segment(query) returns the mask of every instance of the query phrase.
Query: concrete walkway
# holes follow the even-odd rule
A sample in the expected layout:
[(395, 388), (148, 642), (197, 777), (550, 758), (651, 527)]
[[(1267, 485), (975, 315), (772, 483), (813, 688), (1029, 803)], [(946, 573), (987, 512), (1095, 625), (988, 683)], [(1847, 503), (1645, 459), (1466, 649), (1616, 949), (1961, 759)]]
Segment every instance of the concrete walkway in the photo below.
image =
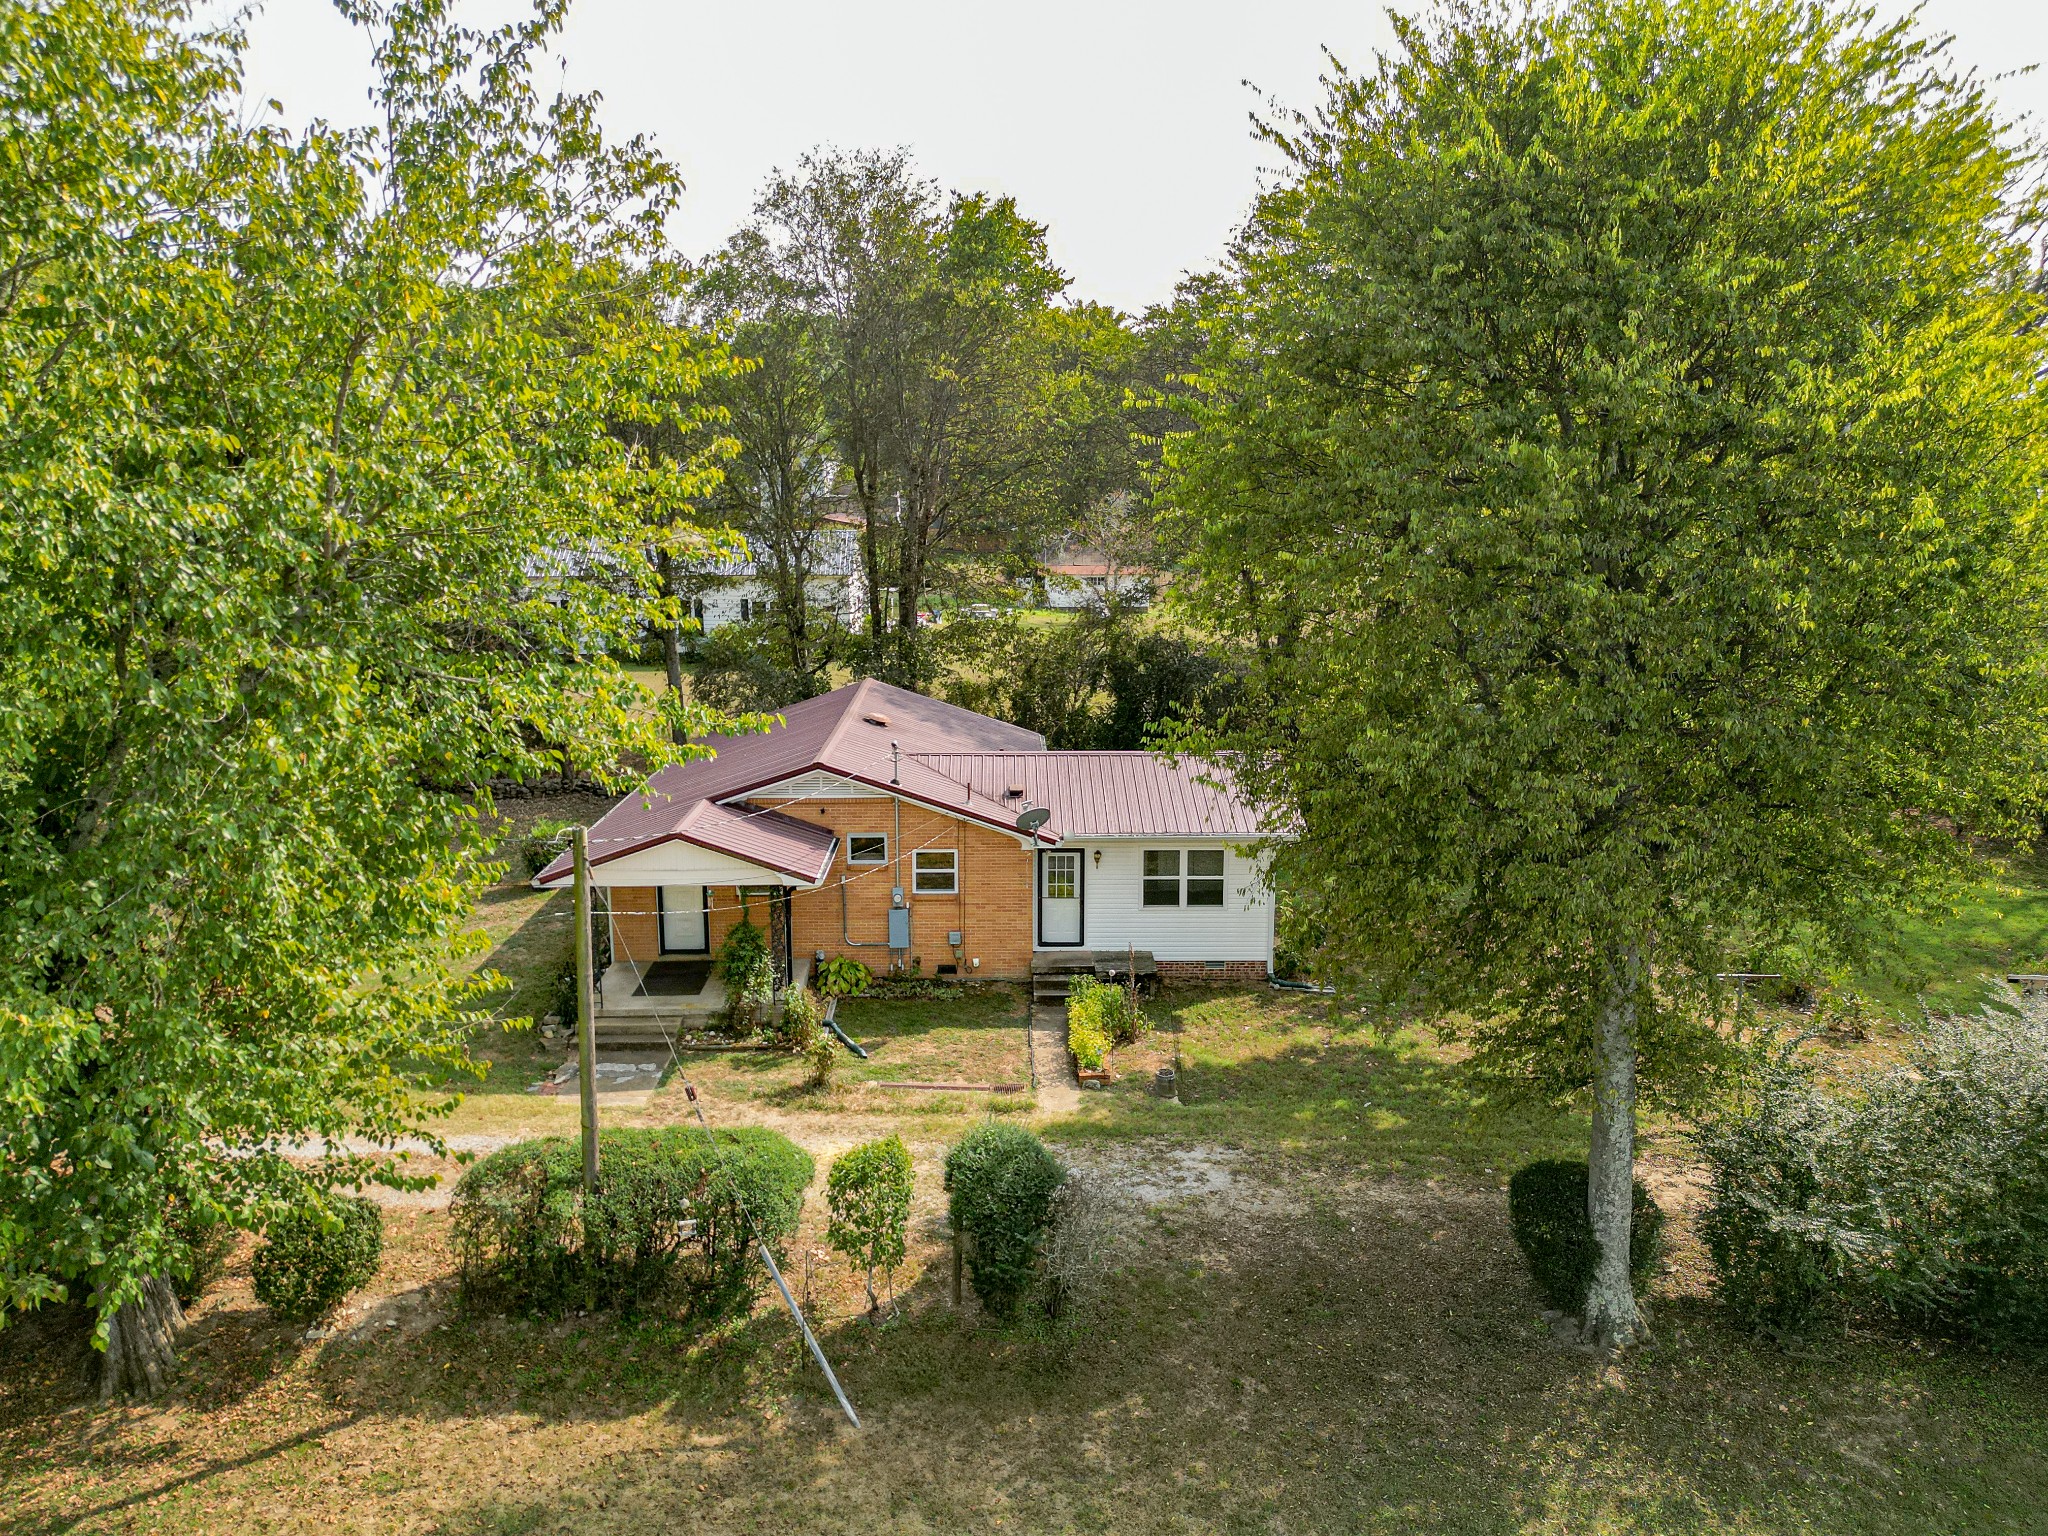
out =
[(1051, 1114), (1069, 1114), (1078, 1111), (1081, 1099), (1081, 1090), (1066, 1043), (1066, 1012), (1063, 1004), (1034, 1004), (1031, 1010), (1029, 1041), (1032, 1080), (1038, 1111)]

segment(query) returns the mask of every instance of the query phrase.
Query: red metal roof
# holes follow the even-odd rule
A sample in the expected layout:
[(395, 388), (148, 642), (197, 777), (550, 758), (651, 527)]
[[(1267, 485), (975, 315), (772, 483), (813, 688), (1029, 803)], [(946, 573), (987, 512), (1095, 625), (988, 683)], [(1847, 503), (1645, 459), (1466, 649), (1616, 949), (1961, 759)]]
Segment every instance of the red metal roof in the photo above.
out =
[[(782, 723), (765, 734), (706, 738), (716, 756), (661, 769), (641, 793), (621, 801), (589, 830), (593, 866), (676, 837), (816, 883), (830, 865), (833, 834), (788, 816), (736, 803), (755, 791), (810, 772), (824, 772), (1012, 832), (1024, 799), (1054, 812), (1037, 841), (1052, 844), (1071, 837), (1257, 837), (1263, 832), (1252, 809), (1226, 789), (1199, 782), (1215, 772), (1141, 752), (1048, 752), (1039, 734), (874, 680), (864, 680), (782, 710)], [(534, 879), (536, 886), (554, 885), (567, 876), (572, 860), (564, 854)], [(1022, 785), (1023, 797), (1006, 795), (1012, 785)]]
[(930, 753), (921, 760), (950, 780), (961, 782), (990, 797), (1004, 797), (1007, 788), (1021, 785), (1024, 795), (1003, 800), (1013, 808), (1026, 799), (1053, 812), (1047, 830), (1061, 840), (1122, 837), (1255, 838), (1266, 834), (1253, 807), (1238, 797), (1215, 767), (1190, 761), (1172, 762), (1160, 755), (1141, 751)]

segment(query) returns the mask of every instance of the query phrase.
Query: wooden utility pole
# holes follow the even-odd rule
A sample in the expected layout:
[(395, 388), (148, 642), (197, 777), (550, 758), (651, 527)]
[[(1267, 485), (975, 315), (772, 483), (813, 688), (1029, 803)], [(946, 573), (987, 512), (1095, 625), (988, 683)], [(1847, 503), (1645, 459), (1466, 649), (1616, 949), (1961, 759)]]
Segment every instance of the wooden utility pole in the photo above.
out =
[(586, 1192), (596, 1192), (599, 1174), (598, 1123), (595, 1077), (596, 1053), (595, 1047), (594, 988), (591, 923), (592, 919), (586, 828), (577, 826), (573, 834), (576, 939), (575, 952), (577, 979), (577, 1018), (583, 1166), (583, 1182)]

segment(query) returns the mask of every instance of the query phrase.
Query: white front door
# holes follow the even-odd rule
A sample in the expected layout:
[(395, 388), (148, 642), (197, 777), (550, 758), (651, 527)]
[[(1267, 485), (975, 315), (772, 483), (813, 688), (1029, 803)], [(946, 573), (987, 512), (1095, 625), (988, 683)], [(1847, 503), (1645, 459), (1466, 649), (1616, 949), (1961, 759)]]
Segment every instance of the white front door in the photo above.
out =
[(1041, 856), (1040, 913), (1040, 943), (1051, 946), (1072, 946), (1081, 944), (1083, 931), (1082, 857), (1080, 851), (1045, 851)]
[(708, 949), (705, 916), (705, 888), (701, 886), (664, 886), (659, 888), (660, 924), (660, 948), (663, 953), (703, 953)]

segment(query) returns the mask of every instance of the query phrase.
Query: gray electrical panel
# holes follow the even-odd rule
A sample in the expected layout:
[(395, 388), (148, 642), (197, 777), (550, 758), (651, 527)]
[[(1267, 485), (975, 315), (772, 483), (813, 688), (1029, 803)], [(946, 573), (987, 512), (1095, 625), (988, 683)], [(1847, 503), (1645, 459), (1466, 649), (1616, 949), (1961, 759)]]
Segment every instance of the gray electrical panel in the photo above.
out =
[(892, 949), (907, 950), (911, 945), (911, 910), (907, 907), (892, 907), (888, 914), (888, 944)]

